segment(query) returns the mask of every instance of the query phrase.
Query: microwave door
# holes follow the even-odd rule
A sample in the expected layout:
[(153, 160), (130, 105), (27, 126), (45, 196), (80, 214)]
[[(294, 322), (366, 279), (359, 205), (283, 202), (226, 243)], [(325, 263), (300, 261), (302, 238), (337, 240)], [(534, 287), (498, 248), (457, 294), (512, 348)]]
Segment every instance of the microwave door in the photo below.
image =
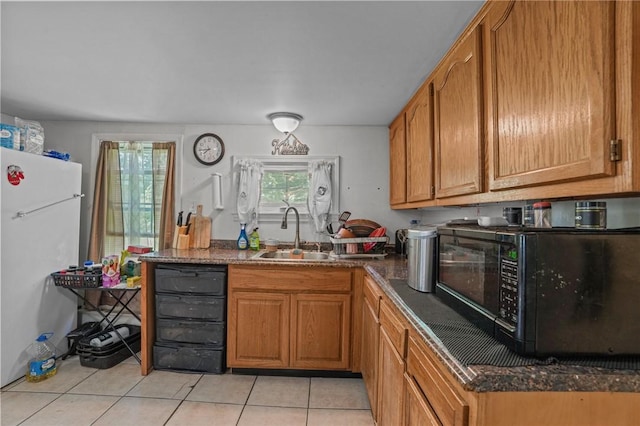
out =
[(440, 258), (438, 276), (438, 281), (492, 313), (497, 314), (498, 305), (499, 253), (499, 245), (494, 241), (479, 240), (475, 239), (440, 235)]

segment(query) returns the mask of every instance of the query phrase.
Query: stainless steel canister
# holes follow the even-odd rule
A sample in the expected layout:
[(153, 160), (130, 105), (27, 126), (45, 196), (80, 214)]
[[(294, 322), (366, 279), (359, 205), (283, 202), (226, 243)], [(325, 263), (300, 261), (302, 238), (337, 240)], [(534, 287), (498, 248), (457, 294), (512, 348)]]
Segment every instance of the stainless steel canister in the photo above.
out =
[(435, 277), (437, 258), (437, 232), (436, 228), (421, 228), (419, 229), (408, 229), (407, 234), (408, 277), (408, 285), (418, 291), (423, 292), (433, 292), (435, 287)]

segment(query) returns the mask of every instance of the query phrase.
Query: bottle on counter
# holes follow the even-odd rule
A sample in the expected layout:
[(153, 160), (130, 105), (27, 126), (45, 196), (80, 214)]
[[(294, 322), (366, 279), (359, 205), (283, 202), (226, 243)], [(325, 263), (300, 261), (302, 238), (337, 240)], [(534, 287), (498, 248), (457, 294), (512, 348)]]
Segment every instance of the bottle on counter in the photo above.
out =
[(260, 250), (260, 238), (258, 232), (258, 227), (256, 227), (249, 236), (249, 248), (252, 250), (256, 251)]
[(526, 227), (534, 227), (535, 225), (534, 211), (533, 204), (527, 204), (524, 206), (523, 215), (523, 225)]
[(28, 363), (26, 376), (25, 377), (28, 382), (39, 382), (53, 376), (57, 373), (57, 369), (55, 355), (55, 348), (48, 340), (54, 333), (43, 333), (31, 344), (27, 351), (29, 355), (30, 359)]
[(237, 241), (237, 248), (240, 250), (244, 250), (248, 249), (249, 242), (245, 230), (246, 224), (241, 224), (241, 229), (240, 234)]
[(538, 202), (533, 204), (534, 216), (534, 226), (538, 228), (552, 228), (551, 203), (549, 202)]

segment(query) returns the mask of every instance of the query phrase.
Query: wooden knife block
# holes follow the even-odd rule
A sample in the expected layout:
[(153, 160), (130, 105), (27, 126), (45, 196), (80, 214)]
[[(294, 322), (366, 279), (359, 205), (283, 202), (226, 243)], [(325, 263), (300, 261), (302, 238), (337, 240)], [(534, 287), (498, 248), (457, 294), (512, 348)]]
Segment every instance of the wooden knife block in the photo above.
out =
[(174, 234), (173, 244), (172, 247), (176, 249), (189, 249), (189, 235), (186, 234), (187, 230), (187, 226), (176, 226)]

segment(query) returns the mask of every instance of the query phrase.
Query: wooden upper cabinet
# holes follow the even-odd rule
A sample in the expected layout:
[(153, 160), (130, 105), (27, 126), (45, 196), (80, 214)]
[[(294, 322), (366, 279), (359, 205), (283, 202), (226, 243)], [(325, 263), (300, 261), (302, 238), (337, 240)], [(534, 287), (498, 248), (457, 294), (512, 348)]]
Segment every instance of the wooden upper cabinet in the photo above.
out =
[(433, 198), (433, 123), (432, 88), (431, 83), (426, 83), (419, 90), (409, 103), (406, 110), (406, 180), (407, 184), (406, 195), (407, 202), (425, 201)]
[(477, 193), (483, 191), (484, 158), (483, 153), (483, 116), (482, 112), (483, 96), (482, 87), (480, 29), (476, 28), (458, 43), (435, 71), (434, 80), (435, 151), (436, 155), (436, 198), (440, 198)]
[(389, 148), (390, 168), (389, 173), (390, 205), (404, 204), (407, 200), (406, 193), (406, 165), (405, 114), (403, 111), (391, 124), (389, 128), (389, 139), (390, 143)]
[(489, 169), (488, 182), (490, 191), (594, 178), (615, 174), (615, 165), (609, 159), (610, 141), (615, 138), (615, 81), (614, 64), (615, 42), (615, 3), (604, 1), (520, 1), (516, 2), (495, 2), (488, 11), (483, 27), (484, 35)]

